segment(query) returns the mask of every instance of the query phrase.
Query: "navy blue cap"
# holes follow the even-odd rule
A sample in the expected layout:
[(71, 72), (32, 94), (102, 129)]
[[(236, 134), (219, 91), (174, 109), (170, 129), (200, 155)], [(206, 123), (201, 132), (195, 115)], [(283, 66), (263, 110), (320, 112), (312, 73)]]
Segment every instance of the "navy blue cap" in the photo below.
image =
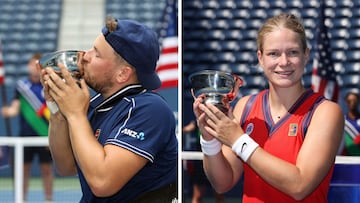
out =
[(106, 40), (117, 53), (122, 57), (131, 65), (135, 68), (139, 80), (142, 86), (147, 89), (153, 90), (159, 88), (161, 85), (161, 81), (159, 77), (156, 72), (156, 68), (157, 62), (159, 58), (160, 48), (158, 39), (156, 33), (148, 27), (138, 22), (131, 20), (119, 20), (118, 18), (116, 30), (112, 31), (108, 30), (107, 25), (101, 30)]

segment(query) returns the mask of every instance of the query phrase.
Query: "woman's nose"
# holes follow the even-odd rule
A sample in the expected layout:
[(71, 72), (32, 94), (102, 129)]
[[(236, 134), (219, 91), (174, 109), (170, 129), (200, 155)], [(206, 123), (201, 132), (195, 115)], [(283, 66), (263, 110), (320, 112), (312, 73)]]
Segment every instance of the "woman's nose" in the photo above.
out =
[(289, 64), (289, 62), (288, 58), (284, 52), (279, 58), (279, 64), (283, 66), (285, 66)]

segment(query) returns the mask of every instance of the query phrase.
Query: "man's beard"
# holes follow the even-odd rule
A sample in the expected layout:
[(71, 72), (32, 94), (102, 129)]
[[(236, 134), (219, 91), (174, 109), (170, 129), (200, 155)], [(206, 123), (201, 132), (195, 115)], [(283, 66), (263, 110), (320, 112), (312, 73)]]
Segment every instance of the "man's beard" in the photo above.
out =
[(86, 75), (84, 75), (83, 79), (84, 79), (86, 83), (90, 88), (96, 92), (101, 93), (101, 94), (106, 93), (109, 88), (106, 87), (112, 87), (112, 83), (110, 78), (106, 79), (106, 78), (102, 80), (101, 81), (100, 83), (93, 78)]

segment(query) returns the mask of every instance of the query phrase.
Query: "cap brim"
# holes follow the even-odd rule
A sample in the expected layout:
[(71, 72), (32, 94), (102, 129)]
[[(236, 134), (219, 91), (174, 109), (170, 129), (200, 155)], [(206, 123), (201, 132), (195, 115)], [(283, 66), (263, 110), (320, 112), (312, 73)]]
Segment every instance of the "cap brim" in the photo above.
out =
[(152, 90), (160, 88), (161, 84), (161, 81), (159, 77), (156, 72), (148, 74), (142, 73), (143, 74), (138, 74), (138, 78), (140, 81), (143, 87), (145, 87), (147, 89)]

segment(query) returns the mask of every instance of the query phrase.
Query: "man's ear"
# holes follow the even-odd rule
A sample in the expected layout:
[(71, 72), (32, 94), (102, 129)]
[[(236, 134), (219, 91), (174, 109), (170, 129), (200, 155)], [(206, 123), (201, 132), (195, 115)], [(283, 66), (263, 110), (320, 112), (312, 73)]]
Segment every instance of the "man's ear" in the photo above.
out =
[(134, 71), (133, 68), (132, 68), (128, 66), (124, 66), (120, 68), (117, 72), (117, 78), (118, 82), (124, 83), (125, 82), (130, 81), (132, 77)]

